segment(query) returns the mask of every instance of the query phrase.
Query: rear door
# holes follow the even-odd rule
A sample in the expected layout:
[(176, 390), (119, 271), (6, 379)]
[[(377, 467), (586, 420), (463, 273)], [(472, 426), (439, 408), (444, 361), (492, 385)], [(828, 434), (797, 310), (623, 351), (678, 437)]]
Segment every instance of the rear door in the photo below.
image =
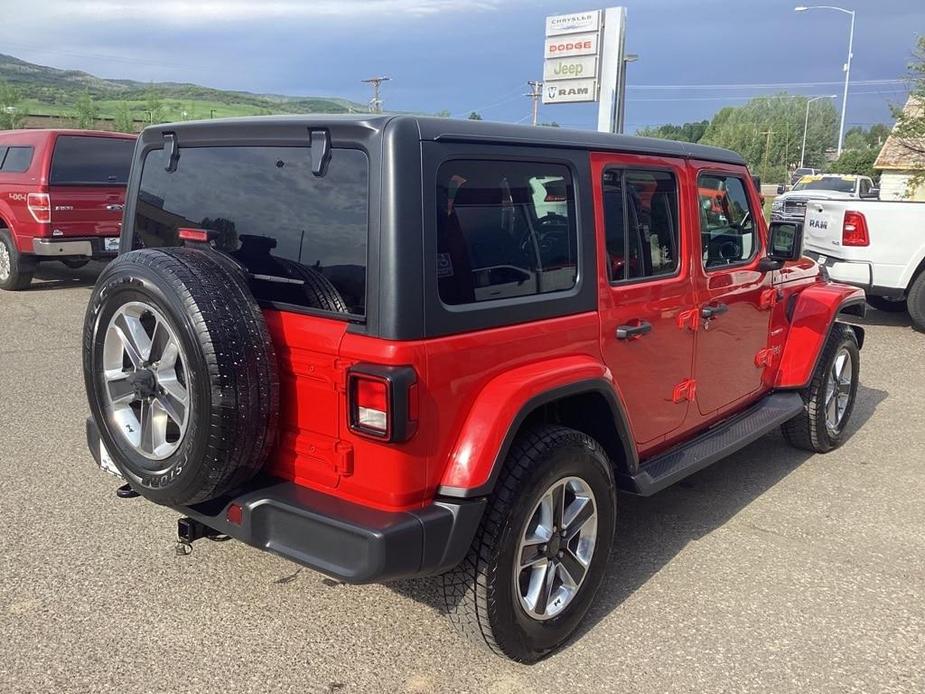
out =
[(694, 376), (697, 385), (696, 398), (700, 415), (709, 417), (757, 393), (762, 386), (762, 369), (755, 366), (758, 353), (767, 347), (771, 310), (771, 273), (759, 271), (758, 262), (763, 253), (765, 233), (760, 205), (745, 169), (706, 162), (691, 162), (696, 174), (699, 200), (700, 258), (696, 264), (700, 318)]
[(685, 423), (692, 394), (683, 390), (691, 375), (696, 325), (686, 322), (695, 306), (690, 270), (691, 241), (689, 237), (690, 219), (685, 216), (694, 203), (689, 198), (684, 162), (663, 158), (600, 153), (591, 155), (599, 250), (603, 259), (600, 302), (601, 346), (605, 362), (612, 371), (628, 413), (635, 442), (643, 455), (677, 431)]
[[(134, 147), (134, 138), (76, 135), (58, 135), (55, 141), (48, 178), (52, 212), (51, 221), (52, 235), (59, 237), (83, 237), (94, 236), (117, 237), (120, 231), (127, 179)], [(118, 250), (114, 240), (109, 250)]]

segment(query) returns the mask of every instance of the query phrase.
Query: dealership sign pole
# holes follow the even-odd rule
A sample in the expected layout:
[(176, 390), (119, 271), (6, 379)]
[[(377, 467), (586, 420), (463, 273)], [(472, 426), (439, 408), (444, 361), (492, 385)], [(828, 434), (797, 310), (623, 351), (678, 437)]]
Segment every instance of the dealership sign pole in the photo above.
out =
[(619, 7), (547, 17), (546, 25), (543, 104), (599, 102), (598, 130), (606, 132), (619, 132), (622, 128), (620, 122), (622, 92), (620, 88), (624, 68), (625, 22), (625, 8)]

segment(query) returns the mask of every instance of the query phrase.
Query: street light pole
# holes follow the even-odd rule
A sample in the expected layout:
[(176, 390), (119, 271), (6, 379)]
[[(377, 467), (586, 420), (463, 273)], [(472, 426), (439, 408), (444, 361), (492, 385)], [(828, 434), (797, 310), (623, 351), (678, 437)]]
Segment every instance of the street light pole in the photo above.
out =
[(842, 152), (847, 102), (851, 63), (853, 55), (853, 39), (855, 23), (855, 11), (835, 6), (821, 5), (817, 6), (796, 6), (793, 11), (800, 12), (815, 9), (820, 9), (838, 11), (850, 15), (851, 19), (849, 36), (848, 57), (843, 69), (845, 73), (845, 77), (842, 106), (837, 151), (837, 156), (840, 156)]
[(811, 103), (817, 100), (828, 98), (836, 98), (836, 95), (826, 95), (810, 98), (812, 99), (807, 100), (802, 141), (801, 156), (799, 168), (803, 168), (804, 164), (806, 141), (808, 125), (809, 108)]

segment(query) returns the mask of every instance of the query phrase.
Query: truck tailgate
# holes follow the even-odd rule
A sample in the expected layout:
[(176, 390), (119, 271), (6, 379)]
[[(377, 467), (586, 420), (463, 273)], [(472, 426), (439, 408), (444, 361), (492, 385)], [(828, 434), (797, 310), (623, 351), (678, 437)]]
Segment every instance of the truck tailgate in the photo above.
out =
[(120, 232), (125, 195), (125, 186), (50, 186), (49, 191), (51, 206), (51, 226), (54, 236), (72, 237), (101, 236), (118, 236)]

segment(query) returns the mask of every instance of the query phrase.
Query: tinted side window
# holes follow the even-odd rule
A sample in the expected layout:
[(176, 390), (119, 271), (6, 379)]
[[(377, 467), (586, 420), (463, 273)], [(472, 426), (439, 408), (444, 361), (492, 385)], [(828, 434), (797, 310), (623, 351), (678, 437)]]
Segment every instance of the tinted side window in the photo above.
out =
[(456, 305), (568, 290), (574, 287), (577, 279), (577, 228), (572, 178), (568, 167), (549, 163), (453, 160), (440, 165), (437, 180), (438, 191), (437, 273), (440, 298), (445, 304)]
[(351, 149), (334, 149), (326, 175), (318, 178), (311, 173), (311, 149), (301, 147), (208, 147), (200, 148), (181, 148), (176, 172), (165, 172), (164, 150), (153, 150), (145, 159), (136, 208), (133, 248), (181, 245), (177, 230), (184, 227), (203, 228), (219, 232), (214, 246), (240, 261), (251, 274), (251, 287), (258, 300), (321, 309), (317, 296), (318, 274), (334, 286), (351, 314), (364, 315), (367, 255), (368, 183), (368, 162), (365, 153)]
[(7, 172), (16, 172), (21, 173), (28, 170), (32, 161), (34, 150), (33, 146), (10, 146), (2, 163), (2, 171)]
[(679, 265), (680, 234), (677, 184), (674, 176), (671, 172), (607, 169), (603, 177), (603, 199), (606, 245), (609, 277), (611, 282), (671, 275), (677, 272)]
[(754, 216), (751, 212), (745, 185), (741, 179), (733, 176), (720, 174), (702, 174), (698, 180), (702, 250), (704, 267), (713, 268), (743, 262), (753, 257), (757, 250), (758, 242)]
[(49, 179), (52, 185), (126, 185), (135, 142), (129, 139), (83, 136), (59, 136), (56, 140)]

